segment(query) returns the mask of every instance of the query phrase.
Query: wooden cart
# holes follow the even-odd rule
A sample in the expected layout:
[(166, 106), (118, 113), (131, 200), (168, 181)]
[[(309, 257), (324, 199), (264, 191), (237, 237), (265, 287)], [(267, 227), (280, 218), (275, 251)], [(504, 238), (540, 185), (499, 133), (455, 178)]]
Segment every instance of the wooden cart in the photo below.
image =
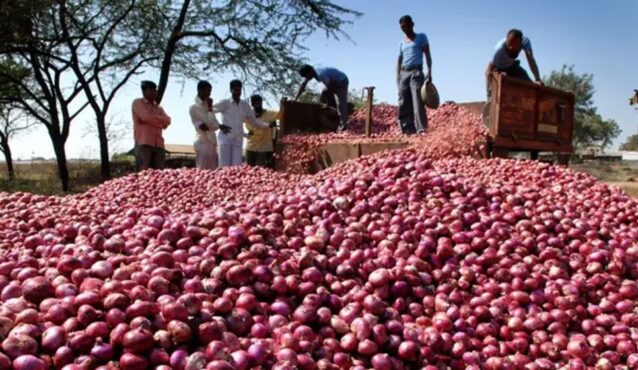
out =
[(494, 157), (507, 157), (510, 152), (521, 151), (530, 151), (533, 159), (537, 158), (539, 152), (552, 152), (557, 153), (561, 164), (567, 164), (572, 148), (573, 122), (574, 112), (574, 94), (526, 81), (507, 77), (500, 74), (492, 74), (490, 83), (491, 99), (486, 106), (484, 113), (484, 122), (489, 127), (490, 137), (490, 154)]

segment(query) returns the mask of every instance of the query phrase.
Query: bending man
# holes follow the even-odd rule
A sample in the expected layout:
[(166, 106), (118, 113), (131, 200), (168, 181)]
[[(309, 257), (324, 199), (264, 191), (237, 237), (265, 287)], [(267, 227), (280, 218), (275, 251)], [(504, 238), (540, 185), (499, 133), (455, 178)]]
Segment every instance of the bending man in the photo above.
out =
[(325, 85), (322, 95), (322, 100), (326, 101), (329, 106), (331, 101), (335, 101), (339, 116), (340, 121), (338, 131), (342, 131), (346, 129), (348, 117), (348, 109), (347, 105), (349, 81), (347, 76), (338, 69), (330, 67), (314, 67), (309, 65), (305, 65), (300, 68), (299, 73), (305, 79), (301, 86), (295, 98), (297, 101), (305, 90), (307, 85), (310, 80), (315, 79)]
[(508, 32), (506, 37), (498, 42), (495, 48), (494, 54), (490, 62), (487, 67), (486, 74), (486, 82), (488, 89), (488, 96), (489, 93), (490, 76), (492, 72), (502, 73), (510, 77), (531, 81), (527, 72), (522, 68), (518, 59), (520, 52), (523, 50), (531, 70), (537, 83), (541, 83), (541, 79), (538, 67), (535, 58), (533, 54), (531, 42), (529, 38), (524, 36), (521, 30), (513, 29)]

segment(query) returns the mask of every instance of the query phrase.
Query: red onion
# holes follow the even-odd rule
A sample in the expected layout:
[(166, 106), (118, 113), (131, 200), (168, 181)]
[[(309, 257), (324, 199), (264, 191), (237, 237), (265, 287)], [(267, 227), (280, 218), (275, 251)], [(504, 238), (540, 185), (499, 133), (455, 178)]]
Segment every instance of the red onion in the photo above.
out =
[(46, 370), (47, 368), (45, 362), (38, 358), (32, 355), (23, 355), (13, 360), (13, 368), (16, 370)]
[(153, 345), (153, 334), (146, 330), (137, 328), (139, 329), (132, 329), (125, 333), (122, 339), (122, 344), (124, 348), (134, 353), (141, 354), (151, 349)]

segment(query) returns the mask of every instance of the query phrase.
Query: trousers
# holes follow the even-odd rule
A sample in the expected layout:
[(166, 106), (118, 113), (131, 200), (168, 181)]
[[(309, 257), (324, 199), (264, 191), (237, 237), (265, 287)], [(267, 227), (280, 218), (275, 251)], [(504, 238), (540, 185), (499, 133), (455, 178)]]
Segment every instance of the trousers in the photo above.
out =
[(347, 81), (340, 86), (336, 87), (327, 87), (322, 91), (321, 96), (321, 101), (331, 107), (336, 107), (339, 115), (339, 129), (343, 130), (347, 126), (348, 116), (348, 104), (347, 106), (348, 94), (349, 82)]
[(218, 168), (218, 153), (217, 146), (210, 142), (195, 141), (194, 147), (196, 154), (196, 168), (200, 169), (204, 169), (213, 170)]
[(237, 166), (242, 165), (243, 139), (240, 135), (239, 137), (227, 137), (222, 141), (218, 142), (219, 167)]
[(424, 103), (421, 96), (421, 89), (424, 83), (425, 78), (423, 72), (419, 68), (414, 70), (402, 70), (399, 75), (398, 89), (399, 95), (399, 99), (398, 118), (401, 131), (405, 134), (421, 133), (427, 129), (427, 117)]
[(134, 150), (136, 162), (136, 164), (138, 171), (149, 169), (164, 169), (165, 165), (165, 149), (160, 147), (155, 147), (147, 145), (136, 145)]

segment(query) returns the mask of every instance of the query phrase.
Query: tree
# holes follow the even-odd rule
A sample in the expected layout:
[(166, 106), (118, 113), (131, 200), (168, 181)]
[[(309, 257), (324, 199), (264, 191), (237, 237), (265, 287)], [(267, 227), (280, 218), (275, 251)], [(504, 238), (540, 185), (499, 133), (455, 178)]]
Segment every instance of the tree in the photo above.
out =
[(621, 144), (620, 149), (620, 150), (625, 151), (638, 151), (638, 135), (632, 135), (627, 138), (627, 139), (625, 143)]
[(0, 107), (0, 151), (4, 155), (9, 179), (13, 180), (15, 176), (13, 164), (13, 159), (10, 146), (10, 139), (20, 132), (23, 132), (27, 130), (31, 127), (31, 123), (26, 115), (12, 104), (8, 103), (3, 103)]
[[(55, 150), (63, 189), (69, 189), (64, 147), (72, 121), (87, 105), (93, 111), (100, 145), (101, 173), (103, 178), (110, 178), (109, 137), (106, 117), (116, 94), (135, 74), (148, 67), (160, 69), (158, 102), (164, 94), (171, 74), (188, 78), (200, 78), (204, 69), (220, 72), (228, 71), (237, 73), (249, 83), (269, 91), (283, 91), (294, 81), (292, 73), (300, 62), (304, 39), (314, 31), (321, 30), (334, 37), (345, 35), (341, 29), (348, 22), (341, 17), (360, 14), (325, 0), (235, 0), (222, 2), (211, 0), (37, 0), (39, 7), (34, 11), (26, 0), (4, 0), (13, 3), (12, 7), (1, 7), (4, 16), (6, 12), (22, 26), (21, 31), (8, 38), (7, 47), (0, 49), (4, 56), (28, 68), (33, 83), (28, 86), (12, 81), (23, 90), (31, 89), (31, 93), (21, 99), (24, 106), (39, 106), (41, 112), (36, 118), (47, 127)], [(80, 93), (86, 100), (85, 104), (78, 103)], [(69, 80), (78, 81), (72, 85), (64, 85)]]
[(309, 35), (319, 30), (325, 32), (328, 37), (347, 36), (341, 28), (352, 21), (343, 18), (352, 16), (359, 17), (361, 13), (339, 6), (328, 0), (235, 0), (222, 2), (210, 0), (158, 0), (144, 13), (145, 17), (139, 19), (139, 29), (153, 29), (145, 56), (153, 60), (151, 64), (161, 70), (158, 86), (158, 102), (163, 98), (171, 74), (188, 78), (201, 78), (204, 73), (214, 73), (231, 72), (263, 92), (291, 94), (299, 79), (297, 69), (302, 63), (302, 52), (306, 50), (304, 42)]
[(575, 96), (574, 117), (574, 127), (573, 144), (575, 148), (580, 148), (588, 146), (597, 145), (604, 149), (610, 145), (613, 140), (620, 134), (620, 129), (616, 121), (603, 119), (597, 110), (593, 102), (594, 88), (592, 74), (579, 74), (575, 72), (573, 65), (564, 65), (560, 71), (552, 71), (549, 76), (544, 77), (544, 84), (561, 90), (573, 92)]

